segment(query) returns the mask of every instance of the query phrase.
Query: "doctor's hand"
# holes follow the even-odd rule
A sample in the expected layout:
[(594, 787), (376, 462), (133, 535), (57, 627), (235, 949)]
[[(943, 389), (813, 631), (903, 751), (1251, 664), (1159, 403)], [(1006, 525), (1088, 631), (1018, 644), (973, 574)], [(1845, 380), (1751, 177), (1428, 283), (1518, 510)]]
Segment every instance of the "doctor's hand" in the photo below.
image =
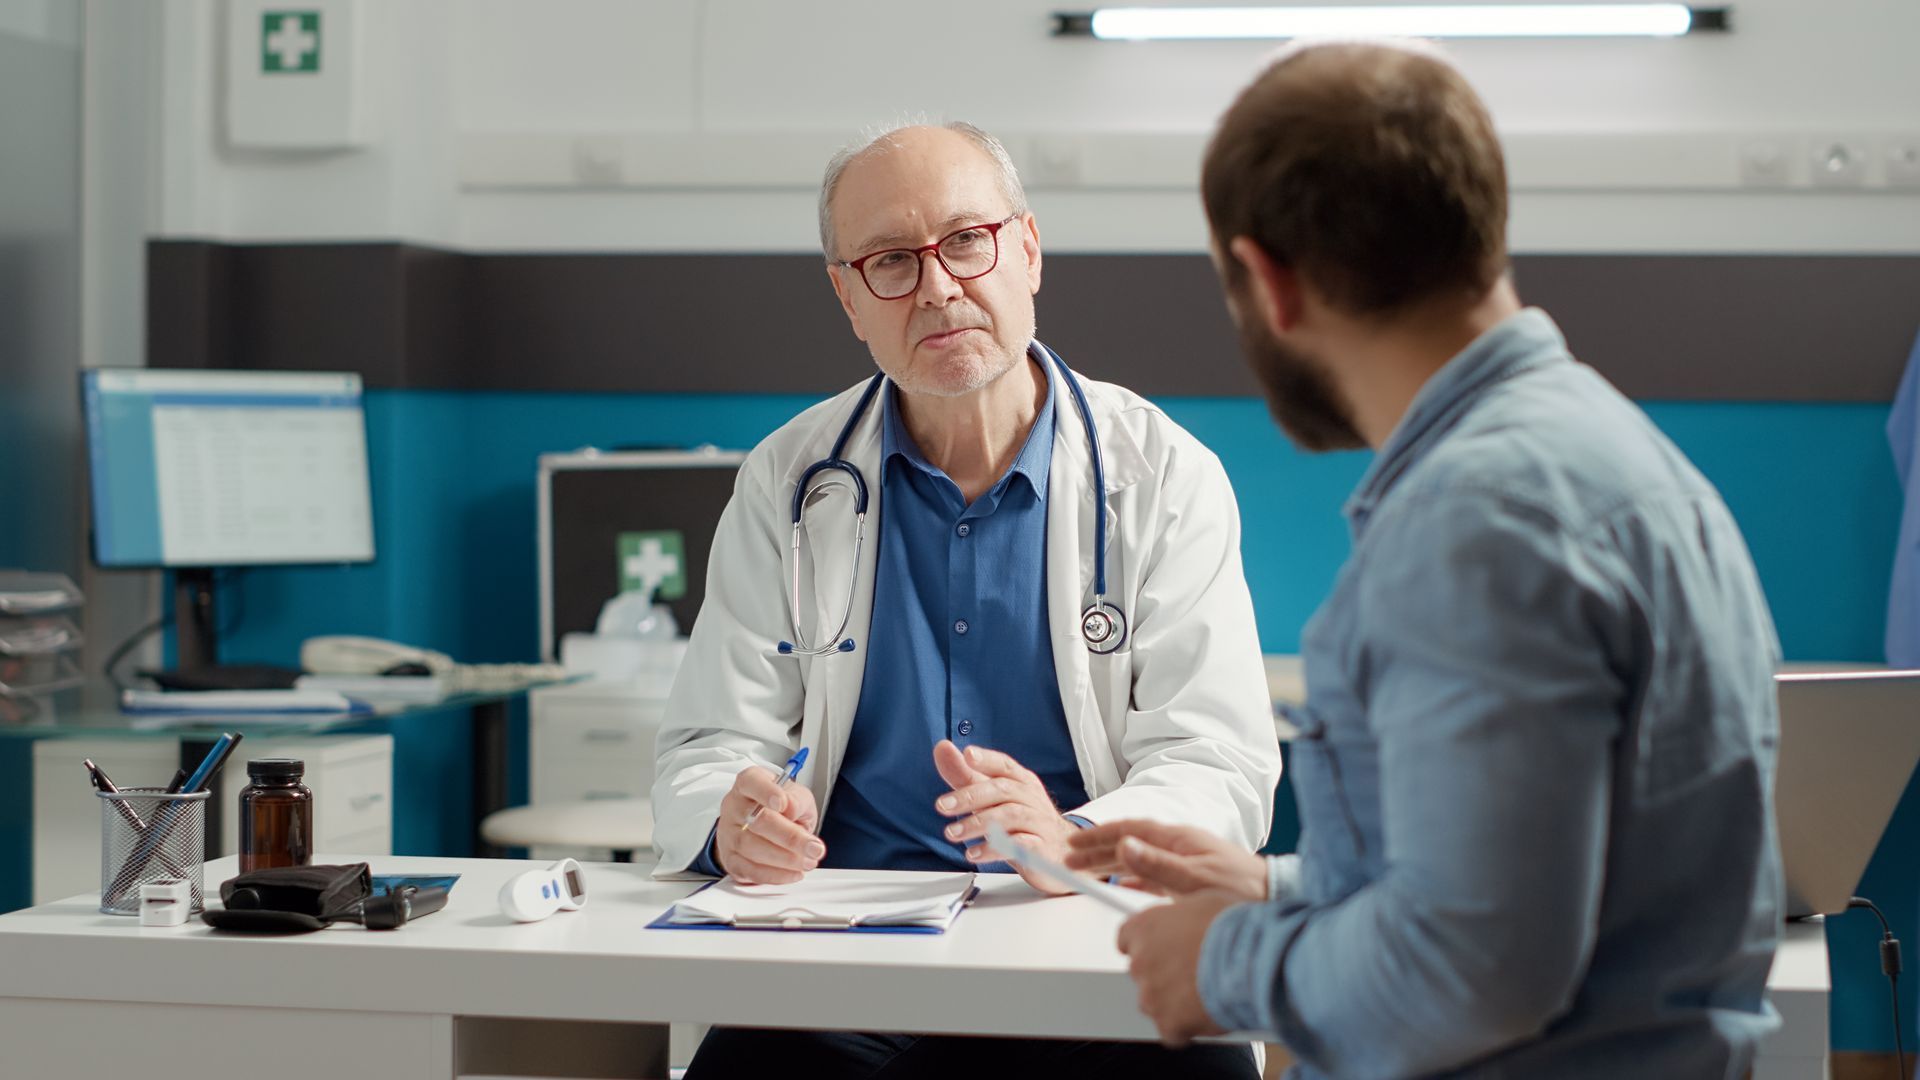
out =
[(1199, 828), (1130, 818), (1078, 831), (1069, 838), (1070, 851), (1065, 861), (1067, 867), (1097, 876), (1121, 876), (1122, 884), (1160, 894), (1178, 896), (1210, 889), (1223, 890), (1243, 900), (1265, 900), (1268, 893), (1267, 867), (1264, 858)]
[[(817, 867), (827, 848), (812, 831), (819, 818), (814, 796), (806, 786), (797, 783), (781, 788), (775, 773), (755, 765), (741, 771), (723, 801), (714, 835), (714, 857), (722, 872), (745, 884), (789, 884), (801, 880), (805, 873)], [(747, 828), (742, 827), (756, 808), (765, 807)]]
[(1198, 966), (1206, 933), (1219, 913), (1243, 899), (1225, 891), (1206, 891), (1138, 913), (1121, 925), (1117, 948), (1129, 958), (1129, 972), (1138, 989), (1140, 1010), (1154, 1023), (1165, 1046), (1183, 1048), (1195, 1037), (1225, 1033), (1206, 1010), (1198, 985)]
[[(955, 819), (945, 830), (946, 839), (962, 845), (978, 840), (966, 849), (967, 857), (975, 864), (1003, 859), (984, 839), (989, 822), (1001, 825), (1013, 838), (1057, 862), (1066, 856), (1068, 837), (1079, 829), (1060, 814), (1038, 777), (1005, 753), (974, 746), (962, 753), (950, 740), (943, 740), (934, 747), (935, 768), (954, 790), (936, 799), (935, 806), (940, 813)], [(1016, 867), (1028, 883), (1044, 893), (1057, 894), (1067, 891), (1050, 880)]]

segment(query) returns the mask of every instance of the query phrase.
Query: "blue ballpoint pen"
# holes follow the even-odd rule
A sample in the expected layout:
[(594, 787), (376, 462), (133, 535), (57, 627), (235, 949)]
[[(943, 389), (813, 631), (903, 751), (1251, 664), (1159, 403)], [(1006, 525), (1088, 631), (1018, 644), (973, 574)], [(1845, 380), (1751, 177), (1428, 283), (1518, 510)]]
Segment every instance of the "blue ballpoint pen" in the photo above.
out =
[[(787, 762), (781, 778), (777, 786), (783, 788), (794, 780), (808, 757), (809, 748), (802, 746)], [(742, 831), (750, 827), (764, 808), (763, 804), (751, 811), (741, 826)]]

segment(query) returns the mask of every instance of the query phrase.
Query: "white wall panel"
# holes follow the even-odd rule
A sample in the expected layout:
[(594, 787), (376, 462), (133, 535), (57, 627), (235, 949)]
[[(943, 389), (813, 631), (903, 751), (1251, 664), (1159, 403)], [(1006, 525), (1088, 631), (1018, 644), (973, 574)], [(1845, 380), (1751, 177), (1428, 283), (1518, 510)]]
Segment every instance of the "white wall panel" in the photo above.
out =
[[(374, 6), (385, 51), (371, 59), (389, 134), (356, 155), (241, 155), (224, 152), (206, 117), (219, 91), (209, 48), (217, 0), (167, 0), (165, 110), (164, 233), (239, 239), (390, 237), (486, 249), (804, 250), (814, 243), (810, 194), (829, 150), (875, 122), (966, 117), (1007, 135), (1048, 215), (1049, 241), (1059, 250), (1197, 250), (1204, 241), (1192, 186), (1199, 148), (1216, 117), (1272, 44), (1237, 42), (1120, 43), (1050, 37), (1051, 1), (977, 0), (961, 5), (873, 0), (399, 0)], [(1734, 0), (1732, 33), (1664, 40), (1452, 42), (1450, 49), (1487, 100), (1508, 142), (1516, 192), (1514, 245), (1530, 250), (1611, 250), (1627, 236), (1638, 250), (1915, 250), (1910, 222), (1920, 217), (1920, 187), (1886, 191), (1885, 151), (1920, 140), (1920, 100), (1903, 50), (1920, 37), (1920, 5), (1907, 0)], [(1768, 191), (1742, 163), (1757, 145), (1778, 144), (1789, 186), (1807, 187), (1815, 148), (1850, 139), (1873, 159), (1860, 191)]]

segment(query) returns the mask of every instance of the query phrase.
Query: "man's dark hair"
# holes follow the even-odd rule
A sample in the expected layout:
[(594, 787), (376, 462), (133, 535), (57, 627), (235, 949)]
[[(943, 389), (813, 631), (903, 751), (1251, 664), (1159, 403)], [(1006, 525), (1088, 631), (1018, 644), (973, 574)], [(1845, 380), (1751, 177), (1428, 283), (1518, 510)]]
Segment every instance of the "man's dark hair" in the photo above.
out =
[[(1446, 61), (1415, 48), (1381, 43), (1328, 43), (1283, 52), (1233, 103), (1207, 149), (1201, 191), (1216, 244), (1223, 250), (1232, 237), (1249, 236), (1275, 261), (1296, 270), (1336, 308), (1355, 315), (1388, 315), (1448, 294), (1477, 299), (1505, 273), (1507, 200), (1503, 156), (1490, 117), (1462, 75)], [(1224, 256), (1229, 285), (1240, 288), (1244, 267)]]

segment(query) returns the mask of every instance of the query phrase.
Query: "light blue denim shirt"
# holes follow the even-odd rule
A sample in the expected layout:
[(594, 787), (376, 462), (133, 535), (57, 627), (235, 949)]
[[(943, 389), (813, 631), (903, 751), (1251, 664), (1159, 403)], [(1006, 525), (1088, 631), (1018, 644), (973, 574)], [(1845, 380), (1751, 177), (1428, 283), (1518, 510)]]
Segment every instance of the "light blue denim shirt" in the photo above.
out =
[(1771, 803), (1778, 720), (1772, 683), (1779, 645), (1749, 555), (1719, 495), (1637, 408), (1570, 354), (1551, 319), (1530, 308), (1483, 335), (1427, 382), (1346, 507), (1354, 551), (1302, 640), (1309, 702), (1297, 711), (1292, 773), (1304, 828), (1296, 865), (1281, 867), (1277, 896), (1224, 911), (1204, 939), (1199, 983), (1208, 1012), (1226, 1028), (1276, 1033), (1301, 1060), (1293, 1077), (1741, 1077), (1777, 1019), (1763, 997), (1784, 901)]

